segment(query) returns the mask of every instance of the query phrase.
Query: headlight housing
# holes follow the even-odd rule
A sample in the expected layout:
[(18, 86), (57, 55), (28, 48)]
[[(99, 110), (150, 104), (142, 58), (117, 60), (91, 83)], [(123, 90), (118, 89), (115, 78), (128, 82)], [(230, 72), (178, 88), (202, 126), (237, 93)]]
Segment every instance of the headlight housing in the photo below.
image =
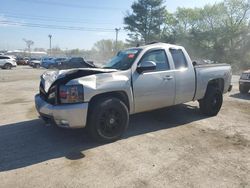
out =
[(84, 102), (84, 97), (83, 86), (81, 85), (71, 85), (67, 86), (63, 85), (59, 87), (59, 100), (61, 104), (67, 104), (80, 103)]

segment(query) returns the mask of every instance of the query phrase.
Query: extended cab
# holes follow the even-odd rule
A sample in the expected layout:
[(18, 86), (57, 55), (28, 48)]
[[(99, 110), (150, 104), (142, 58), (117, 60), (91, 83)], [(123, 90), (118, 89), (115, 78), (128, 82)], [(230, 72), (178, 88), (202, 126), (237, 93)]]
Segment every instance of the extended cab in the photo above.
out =
[(94, 68), (72, 69), (68, 70), (47, 72), (42, 75), (40, 86), (40, 94), (35, 96), (35, 101), (37, 110), (42, 118), (47, 121), (51, 120), (61, 127), (72, 128), (82, 128), (87, 127), (91, 135), (97, 140), (107, 142), (114, 141), (120, 138), (128, 126), (129, 120), (129, 115), (133, 114), (157, 109), (197, 100), (199, 101), (201, 110), (205, 115), (214, 116), (219, 112), (223, 101), (223, 94), (231, 90), (231, 79), (232, 75), (230, 66), (226, 64), (220, 64), (198, 65), (194, 66), (187, 52), (183, 47), (164, 43), (157, 43), (150, 45), (128, 49), (120, 52), (113, 58), (102, 68)]

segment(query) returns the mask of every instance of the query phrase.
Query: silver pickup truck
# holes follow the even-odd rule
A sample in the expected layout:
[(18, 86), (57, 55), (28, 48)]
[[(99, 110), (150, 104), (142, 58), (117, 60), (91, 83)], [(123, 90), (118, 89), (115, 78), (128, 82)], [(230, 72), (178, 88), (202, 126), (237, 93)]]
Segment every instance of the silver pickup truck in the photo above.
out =
[(226, 64), (200, 65), (194, 65), (184, 47), (162, 43), (157, 43), (149, 45), (125, 50), (120, 52), (105, 65), (101, 68), (86, 68), (47, 72), (41, 76), (40, 89), (40, 93), (35, 96), (35, 101), (36, 107), (42, 119), (53, 122), (60, 127), (69, 128), (86, 128), (95, 139), (105, 142), (111, 142), (119, 139), (128, 127), (129, 119), (129, 115), (142, 112), (149, 111), (192, 101), (199, 101), (201, 112), (208, 116), (215, 116), (220, 110), (223, 100), (223, 94), (231, 90), (231, 79), (232, 75), (230, 66)]

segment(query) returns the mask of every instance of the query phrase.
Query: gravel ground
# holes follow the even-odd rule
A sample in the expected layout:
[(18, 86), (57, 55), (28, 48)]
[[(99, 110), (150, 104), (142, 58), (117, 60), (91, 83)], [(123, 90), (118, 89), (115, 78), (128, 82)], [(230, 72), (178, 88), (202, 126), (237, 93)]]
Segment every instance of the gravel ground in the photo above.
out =
[(85, 130), (68, 130), (46, 125), (38, 119), (34, 107), (33, 97), (38, 92), (39, 76), (45, 71), (22, 66), (12, 70), (0, 70), (0, 183), (0, 187), (8, 188), (17, 187), (31, 188), (38, 187), (172, 187), (250, 187), (250, 95), (241, 95), (238, 91), (238, 76), (233, 77), (234, 88), (232, 92), (224, 96), (224, 103), (221, 111), (217, 117), (208, 118), (200, 114), (197, 101), (165, 109), (132, 116), (129, 128), (123, 139), (114, 143), (103, 145), (97, 144), (89, 139)]

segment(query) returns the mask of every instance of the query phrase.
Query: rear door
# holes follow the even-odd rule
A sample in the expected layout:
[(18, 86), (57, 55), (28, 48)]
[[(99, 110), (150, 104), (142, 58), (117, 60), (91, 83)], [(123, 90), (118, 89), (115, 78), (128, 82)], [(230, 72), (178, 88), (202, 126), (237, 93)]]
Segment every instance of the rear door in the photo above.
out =
[(196, 84), (195, 76), (194, 67), (193, 69), (192, 63), (187, 53), (181, 49), (169, 49), (170, 53), (172, 57), (172, 61), (173, 61), (175, 67), (176, 93), (175, 104), (179, 104), (191, 101), (193, 99), (195, 91), (195, 82)]
[(156, 63), (156, 70), (142, 73), (140, 74), (135, 71), (133, 77), (133, 87), (134, 95), (135, 111), (136, 113), (151, 110), (160, 108), (173, 105), (174, 104), (175, 90), (175, 86), (174, 71), (170, 69), (169, 61), (166, 54), (165, 49), (154, 49), (145, 53), (141, 59), (138, 65), (145, 61), (152, 61)]

